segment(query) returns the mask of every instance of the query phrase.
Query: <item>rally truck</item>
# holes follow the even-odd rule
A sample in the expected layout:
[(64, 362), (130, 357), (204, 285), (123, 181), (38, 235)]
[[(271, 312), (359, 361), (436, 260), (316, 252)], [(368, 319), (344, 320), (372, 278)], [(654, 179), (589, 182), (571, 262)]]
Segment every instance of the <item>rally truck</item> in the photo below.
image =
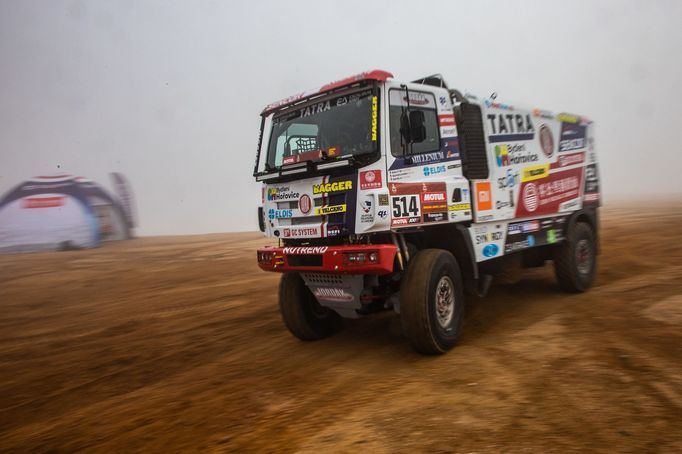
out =
[(279, 304), (283, 321), (292, 334), (303, 340), (318, 340), (337, 332), (342, 318), (355, 318), (387, 309), (399, 314), (405, 336), (419, 353), (442, 354), (455, 345), (460, 335), (464, 311), (464, 294), (485, 296), (493, 277), (511, 266), (538, 267), (552, 260), (560, 288), (572, 292), (583, 292), (593, 284), (597, 262), (600, 185), (594, 141), (594, 123), (583, 116), (500, 102), (497, 97), (479, 98), (448, 87), (442, 76), (433, 75), (408, 83), (395, 81), (389, 71), (373, 70), (303, 92), (266, 106), (261, 115), (261, 127), (254, 176), (262, 185), (262, 205), (258, 210), (259, 228), (269, 237), (278, 238), (278, 246), (257, 249), (258, 266), (263, 270), (282, 273), (279, 289)]

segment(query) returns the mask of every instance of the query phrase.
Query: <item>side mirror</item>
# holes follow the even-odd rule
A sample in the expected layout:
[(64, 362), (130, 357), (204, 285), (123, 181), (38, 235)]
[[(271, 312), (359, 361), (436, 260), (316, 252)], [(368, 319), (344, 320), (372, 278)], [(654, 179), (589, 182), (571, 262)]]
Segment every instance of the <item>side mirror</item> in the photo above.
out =
[(412, 143), (418, 143), (423, 142), (426, 138), (426, 134), (425, 119), (424, 112), (419, 110), (409, 111), (409, 117), (410, 137)]

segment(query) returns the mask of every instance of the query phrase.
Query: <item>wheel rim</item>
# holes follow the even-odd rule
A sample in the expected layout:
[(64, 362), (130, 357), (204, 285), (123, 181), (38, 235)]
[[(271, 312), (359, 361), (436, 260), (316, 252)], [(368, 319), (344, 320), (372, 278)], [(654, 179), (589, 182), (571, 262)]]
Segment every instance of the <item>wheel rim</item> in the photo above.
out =
[(436, 317), (439, 325), (443, 328), (449, 327), (454, 315), (455, 300), (454, 285), (449, 276), (442, 276), (438, 282), (436, 289), (435, 301), (436, 303)]
[(576, 260), (578, 272), (583, 275), (586, 275), (590, 273), (592, 264), (591, 261), (591, 250), (589, 242), (587, 239), (582, 239), (578, 241), (576, 248)]

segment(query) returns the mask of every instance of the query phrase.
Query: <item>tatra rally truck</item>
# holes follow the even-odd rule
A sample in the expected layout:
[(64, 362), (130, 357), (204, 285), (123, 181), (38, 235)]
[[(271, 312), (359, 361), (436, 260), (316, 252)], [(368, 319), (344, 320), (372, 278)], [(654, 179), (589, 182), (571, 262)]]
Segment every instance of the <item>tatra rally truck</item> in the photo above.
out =
[(282, 273), (279, 289), (279, 304), (284, 323), (301, 340), (317, 340), (334, 334), (343, 318), (354, 318), (389, 308), (399, 314), (404, 334), (417, 351), (426, 354), (441, 354), (455, 345), (460, 334), (464, 311), (464, 294), (486, 295), (493, 276), (512, 266), (539, 267), (552, 259), (559, 286), (569, 292), (583, 292), (592, 285), (597, 264), (600, 185), (593, 135), (594, 123), (585, 117), (502, 103), (494, 95), (483, 100), (448, 87), (440, 74), (407, 83), (396, 82), (388, 71), (372, 70), (269, 104), (263, 111), (254, 176), (262, 185), (262, 206), (258, 209), (259, 227), (268, 237), (278, 238), (278, 246), (257, 249), (258, 266), (264, 270)]

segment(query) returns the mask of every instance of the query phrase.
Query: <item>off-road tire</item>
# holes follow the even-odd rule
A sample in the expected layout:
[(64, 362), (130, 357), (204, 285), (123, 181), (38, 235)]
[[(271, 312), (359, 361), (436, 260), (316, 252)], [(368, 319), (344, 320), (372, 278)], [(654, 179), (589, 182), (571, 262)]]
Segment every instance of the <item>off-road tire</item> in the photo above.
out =
[[(400, 314), (403, 332), (417, 352), (424, 354), (443, 354), (456, 344), (460, 334), (464, 311), (464, 294), (460, 269), (454, 256), (446, 250), (438, 249), (423, 249), (411, 258), (401, 284), (400, 301)], [(455, 301), (450, 318), (444, 317), (442, 311), (439, 315), (436, 292), (443, 289), (443, 281), (448, 288), (446, 276), (449, 280), (449, 286)]]
[(321, 306), (308, 288), (299, 274), (295, 273), (284, 273), (281, 278), (279, 290), (279, 303), (281, 315), (286, 326), (293, 335), (304, 341), (312, 341), (322, 339), (330, 336), (337, 332), (341, 324), (341, 318), (335, 311)]
[[(595, 277), (597, 265), (596, 242), (596, 233), (590, 224), (583, 222), (578, 222), (566, 233), (567, 239), (554, 248), (554, 267), (557, 280), (561, 288), (567, 292), (578, 293), (588, 290), (592, 285)], [(587, 271), (584, 267), (585, 260), (587, 260)], [(586, 252), (589, 256), (581, 259)]]

